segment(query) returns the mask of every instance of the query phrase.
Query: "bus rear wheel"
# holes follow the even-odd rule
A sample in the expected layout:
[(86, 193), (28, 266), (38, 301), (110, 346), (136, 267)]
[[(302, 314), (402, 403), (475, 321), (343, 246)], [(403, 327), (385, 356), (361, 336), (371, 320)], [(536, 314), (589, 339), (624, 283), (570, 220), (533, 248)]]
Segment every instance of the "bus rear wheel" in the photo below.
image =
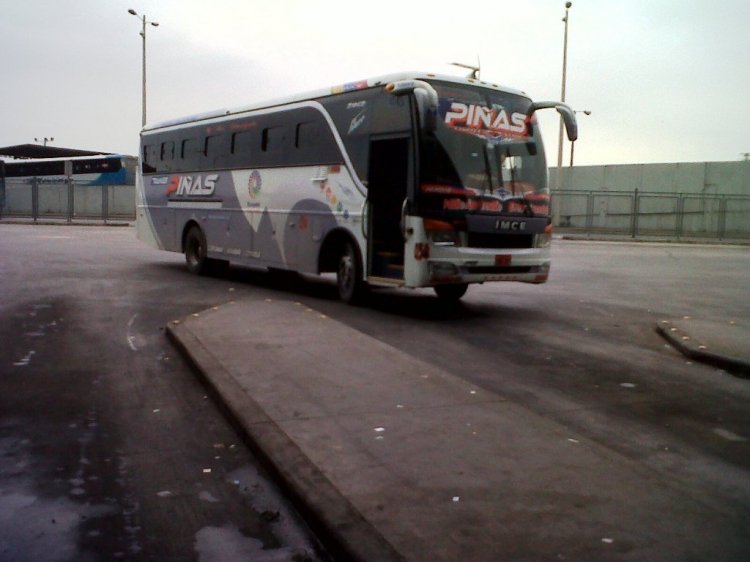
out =
[(351, 242), (346, 242), (340, 255), (336, 272), (338, 292), (341, 300), (349, 304), (353, 304), (360, 301), (366, 291), (366, 287), (362, 279), (362, 264), (354, 246)]
[(455, 302), (461, 299), (467, 291), (468, 287), (468, 283), (460, 283), (456, 284), (437, 285), (433, 287), (434, 291), (441, 300), (447, 302)]
[(198, 275), (202, 275), (208, 273), (208, 267), (207, 248), (205, 236), (202, 230), (196, 226), (192, 226), (188, 231), (185, 238), (184, 249), (187, 267), (190, 272)]

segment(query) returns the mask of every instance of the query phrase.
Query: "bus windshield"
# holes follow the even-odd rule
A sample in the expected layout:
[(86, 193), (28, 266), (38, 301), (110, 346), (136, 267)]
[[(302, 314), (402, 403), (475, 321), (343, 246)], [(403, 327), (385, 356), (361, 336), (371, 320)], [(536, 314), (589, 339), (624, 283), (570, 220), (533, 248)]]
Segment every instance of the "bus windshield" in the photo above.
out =
[(535, 118), (528, 119), (527, 114), (531, 101), (521, 96), (480, 87), (460, 85), (434, 81), (430, 83), (436, 89), (439, 100), (436, 131), (423, 134), (421, 146), (421, 173), (417, 199), (419, 209), (428, 212), (441, 212), (452, 211), (543, 216), (549, 214), (549, 201), (545, 155)]

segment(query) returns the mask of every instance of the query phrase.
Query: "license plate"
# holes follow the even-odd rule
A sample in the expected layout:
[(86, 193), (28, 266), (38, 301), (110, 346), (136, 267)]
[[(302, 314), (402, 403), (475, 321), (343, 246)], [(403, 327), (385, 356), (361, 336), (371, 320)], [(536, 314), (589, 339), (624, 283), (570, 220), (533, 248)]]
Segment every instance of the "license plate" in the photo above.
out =
[(495, 258), (495, 266), (502, 267), (510, 266), (511, 262), (511, 255), (496, 255)]

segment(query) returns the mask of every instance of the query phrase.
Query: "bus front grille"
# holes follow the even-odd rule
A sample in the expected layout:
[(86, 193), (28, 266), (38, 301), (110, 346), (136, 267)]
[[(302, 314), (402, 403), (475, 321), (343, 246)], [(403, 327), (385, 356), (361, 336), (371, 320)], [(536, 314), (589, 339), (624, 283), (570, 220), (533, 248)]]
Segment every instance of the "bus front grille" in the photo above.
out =
[(473, 232), (469, 232), (468, 237), (468, 247), (474, 248), (493, 249), (491, 248), (504, 249), (533, 248), (533, 234), (527, 234), (486, 233)]

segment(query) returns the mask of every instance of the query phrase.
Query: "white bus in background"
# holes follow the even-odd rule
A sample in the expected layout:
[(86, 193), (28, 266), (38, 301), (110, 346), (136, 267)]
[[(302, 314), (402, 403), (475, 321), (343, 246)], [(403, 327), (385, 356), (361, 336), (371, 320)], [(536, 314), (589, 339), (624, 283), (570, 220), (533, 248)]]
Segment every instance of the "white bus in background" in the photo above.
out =
[(339, 295), (346, 302), (357, 300), (368, 286), (433, 287), (440, 298), (461, 298), (470, 284), (494, 281), (546, 282), (550, 265), (551, 218), (545, 152), (534, 114), (540, 108), (557, 108), (564, 120), (569, 138), (577, 137), (575, 116), (568, 106), (555, 102), (535, 103), (521, 92), (476, 80), (420, 73), (409, 73), (375, 78), (270, 103), (190, 117), (145, 127), (141, 133), (140, 170), (137, 180), (137, 222), (139, 237), (160, 249), (184, 253), (189, 271), (202, 274), (215, 265), (229, 263), (310, 273), (336, 272)]
[(70, 178), (79, 186), (133, 185), (135, 162), (135, 157), (116, 154), (97, 155), (35, 159), (17, 159), (5, 161), (2, 175), (5, 179), (7, 184), (29, 184), (33, 180), (37, 180), (40, 184), (49, 183), (60, 183)]

